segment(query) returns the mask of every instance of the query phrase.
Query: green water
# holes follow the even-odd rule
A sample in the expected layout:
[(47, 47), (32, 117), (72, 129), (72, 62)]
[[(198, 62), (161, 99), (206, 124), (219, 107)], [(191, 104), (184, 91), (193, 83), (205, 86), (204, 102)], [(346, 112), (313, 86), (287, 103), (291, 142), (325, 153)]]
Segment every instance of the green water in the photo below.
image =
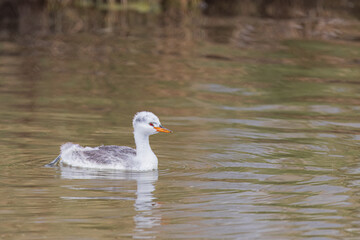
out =
[[(1, 55), (0, 60), (0, 196), (0, 239), (116, 239), (137, 238), (178, 239), (358, 239), (360, 235), (360, 160), (360, 45), (357, 41), (290, 39), (273, 40), (264, 44), (253, 43), (246, 47), (208, 40), (201, 27), (197, 36), (189, 26), (176, 32), (152, 26), (139, 29), (129, 36), (96, 33), (58, 34), (26, 40), (0, 42)], [(69, 141), (88, 146), (112, 144), (134, 146), (131, 123), (134, 113), (143, 110), (152, 111), (161, 118), (162, 124), (175, 132), (171, 135), (161, 134), (151, 137), (151, 145), (159, 160), (159, 171), (147, 173), (133, 173), (65, 167), (49, 168), (42, 167), (58, 155), (60, 145)]]

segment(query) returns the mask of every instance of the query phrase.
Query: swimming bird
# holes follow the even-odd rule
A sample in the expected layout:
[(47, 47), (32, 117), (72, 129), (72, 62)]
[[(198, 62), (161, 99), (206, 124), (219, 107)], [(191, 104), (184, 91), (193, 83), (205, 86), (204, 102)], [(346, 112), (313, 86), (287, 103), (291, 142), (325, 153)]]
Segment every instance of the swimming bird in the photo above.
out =
[(62, 145), (60, 155), (54, 160), (46, 166), (56, 166), (62, 159), (62, 163), (77, 167), (116, 169), (135, 171), (150, 171), (158, 168), (158, 159), (150, 147), (149, 136), (159, 132), (170, 133), (173, 131), (167, 129), (162, 126), (159, 119), (154, 113), (143, 111), (135, 114), (133, 121), (134, 134), (136, 149), (130, 147), (113, 145), (94, 147), (85, 147), (69, 142)]

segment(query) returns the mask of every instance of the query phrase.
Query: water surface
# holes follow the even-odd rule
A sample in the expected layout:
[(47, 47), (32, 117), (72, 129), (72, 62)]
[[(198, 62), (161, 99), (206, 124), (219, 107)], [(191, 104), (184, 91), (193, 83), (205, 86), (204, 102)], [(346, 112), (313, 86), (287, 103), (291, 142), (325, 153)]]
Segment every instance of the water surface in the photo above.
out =
[[(9, 40), (0, 42), (0, 116), (0, 193), (1, 239), (106, 239), (147, 238), (170, 239), (184, 238), (199, 239), (356, 239), (360, 237), (359, 199), (360, 169), (359, 156), (360, 120), (360, 46), (358, 41), (291, 38), (253, 41), (244, 46), (238, 38), (213, 38), (214, 28), (225, 29), (206, 18), (195, 24), (185, 24), (177, 28), (163, 26), (149, 20), (147, 27), (138, 26), (128, 35), (90, 31), (75, 33), (61, 33), (33, 37), (19, 36), (17, 41)], [(90, 146), (113, 144), (134, 146), (131, 123), (133, 115), (140, 110), (153, 111), (174, 134), (158, 134), (151, 137), (151, 145), (159, 160), (159, 171), (136, 173), (106, 170), (83, 169), (68, 167), (48, 168), (42, 167), (58, 155), (60, 145), (68, 141)]]

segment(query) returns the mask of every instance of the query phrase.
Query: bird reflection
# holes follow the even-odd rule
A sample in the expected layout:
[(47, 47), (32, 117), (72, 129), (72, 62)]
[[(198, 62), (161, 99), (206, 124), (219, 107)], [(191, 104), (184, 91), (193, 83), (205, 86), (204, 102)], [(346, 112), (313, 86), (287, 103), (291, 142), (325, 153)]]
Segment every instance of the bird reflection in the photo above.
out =
[(152, 194), (155, 189), (154, 183), (157, 181), (158, 177), (157, 172), (149, 172), (153, 174), (149, 174), (147, 175), (145, 174), (137, 178), (137, 189), (136, 193), (137, 197), (134, 206), (137, 213), (134, 217), (134, 222), (136, 223), (135, 234), (140, 236), (144, 234), (149, 234), (151, 229), (155, 226), (160, 225), (160, 216), (153, 213), (153, 208), (157, 205)]
[[(154, 200), (153, 192), (155, 191), (155, 185), (158, 179), (158, 171), (144, 172), (126, 172), (113, 170), (97, 169), (91, 169), (77, 168), (64, 165), (60, 167), (61, 173), (61, 178), (66, 179), (87, 179), (91, 180), (95, 179), (116, 180), (137, 181), (136, 197), (134, 207), (136, 214), (134, 217), (135, 226), (134, 231), (134, 238), (141, 238), (153, 233), (152, 228), (160, 224), (161, 218), (162, 217), (153, 212), (155, 207), (156, 209), (157, 204)], [(111, 199), (129, 199), (120, 197), (121, 198), (112, 197)]]

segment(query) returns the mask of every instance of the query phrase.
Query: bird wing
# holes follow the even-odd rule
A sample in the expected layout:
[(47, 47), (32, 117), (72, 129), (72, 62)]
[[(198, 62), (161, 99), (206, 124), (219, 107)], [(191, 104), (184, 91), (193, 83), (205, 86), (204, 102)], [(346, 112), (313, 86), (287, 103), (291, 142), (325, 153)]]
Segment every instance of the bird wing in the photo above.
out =
[(131, 167), (132, 164), (135, 156), (136, 156), (136, 152), (137, 151), (132, 148), (124, 146), (120, 146), (111, 145), (107, 146), (101, 146), (95, 149), (92, 149), (83, 151), (83, 153), (87, 160), (91, 162), (104, 165), (111, 164), (121, 164), (125, 167)]

